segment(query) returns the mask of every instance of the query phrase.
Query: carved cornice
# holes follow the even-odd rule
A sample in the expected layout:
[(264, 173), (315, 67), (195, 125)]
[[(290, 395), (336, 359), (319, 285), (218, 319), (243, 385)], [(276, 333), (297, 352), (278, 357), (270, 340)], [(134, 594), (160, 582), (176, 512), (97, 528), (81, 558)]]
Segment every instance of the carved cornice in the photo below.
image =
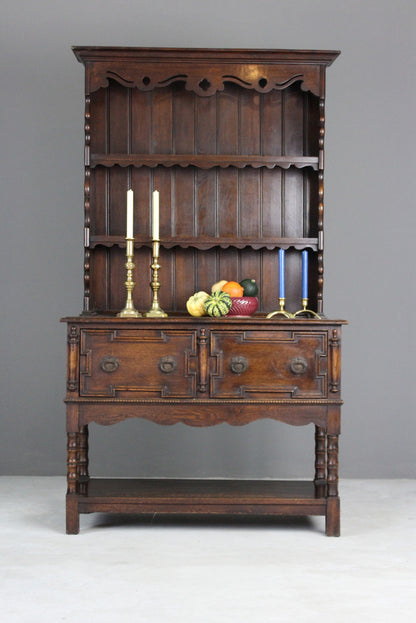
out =
[(267, 93), (273, 90), (283, 90), (295, 83), (300, 83), (301, 90), (313, 92), (316, 96), (321, 96), (321, 89), (320, 70), (319, 66), (300, 65), (291, 67), (275, 65), (257, 64), (247, 65), (237, 64), (220, 66), (221, 71), (205, 64), (184, 65), (179, 62), (167, 62), (163, 64), (147, 63), (112, 64), (110, 69), (107, 63), (97, 62), (91, 70), (87, 66), (86, 84), (87, 92), (91, 93), (101, 88), (109, 87), (109, 80), (113, 80), (128, 88), (137, 88), (142, 91), (151, 91), (155, 89), (168, 86), (175, 82), (184, 83), (186, 90), (193, 91), (199, 96), (205, 97), (214, 95), (217, 91), (223, 91), (226, 83), (231, 82), (243, 88), (254, 90), (260, 93)]
[(73, 46), (73, 51), (78, 60), (86, 66), (86, 93), (91, 93), (102, 87), (108, 86), (108, 80), (113, 79), (128, 87), (134, 87), (145, 90), (166, 86), (176, 81), (184, 81), (186, 88), (202, 96), (209, 96), (224, 89), (224, 83), (230, 81), (249, 89), (254, 89), (262, 93), (286, 88), (295, 82), (300, 82), (302, 89), (323, 97), (325, 88), (324, 79), (325, 68), (331, 64), (339, 54), (339, 51), (325, 50), (294, 50), (187, 48), (151, 48), (88, 46)]
[(172, 49), (74, 47), (73, 50), (78, 60), (86, 66), (86, 93), (90, 94), (100, 88), (107, 88), (110, 78), (126, 87), (149, 91), (178, 82), (184, 83), (187, 90), (194, 91), (197, 95), (207, 97), (223, 90), (226, 83), (231, 82), (247, 89), (253, 89), (261, 93), (284, 89), (298, 81), (302, 90), (309, 91), (318, 96), (324, 97), (325, 82), (323, 69), (331, 63), (339, 53), (330, 51), (258, 50)]

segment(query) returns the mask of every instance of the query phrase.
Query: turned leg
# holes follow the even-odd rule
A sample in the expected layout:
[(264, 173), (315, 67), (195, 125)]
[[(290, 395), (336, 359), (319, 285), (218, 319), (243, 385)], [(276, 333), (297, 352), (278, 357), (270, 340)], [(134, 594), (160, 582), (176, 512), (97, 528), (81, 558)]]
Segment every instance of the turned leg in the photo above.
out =
[(79, 472), (78, 463), (78, 433), (70, 432), (67, 435), (67, 494), (76, 494), (78, 486), (78, 470)]
[(66, 507), (66, 530), (67, 534), (77, 534), (79, 530), (78, 496), (77, 495), (78, 491), (79, 459), (79, 444), (78, 433), (70, 432), (67, 435), (67, 484)]
[(315, 426), (315, 477), (314, 481), (316, 490), (316, 495), (319, 497), (325, 497), (326, 493), (326, 486), (327, 482), (326, 479), (326, 434), (325, 429), (319, 426)]
[(88, 440), (88, 436), (89, 434), (87, 425), (85, 425), (80, 427), (79, 440), (79, 480), (84, 481), (89, 479), (89, 472), (88, 470), (89, 466), (88, 449), (89, 451)]
[(328, 465), (327, 469), (328, 491), (328, 497), (334, 497), (338, 496), (338, 435), (328, 435), (327, 440), (327, 453)]
[(340, 536), (340, 501), (338, 495), (338, 435), (328, 435), (327, 439), (327, 500), (326, 527), (326, 534), (329, 536)]

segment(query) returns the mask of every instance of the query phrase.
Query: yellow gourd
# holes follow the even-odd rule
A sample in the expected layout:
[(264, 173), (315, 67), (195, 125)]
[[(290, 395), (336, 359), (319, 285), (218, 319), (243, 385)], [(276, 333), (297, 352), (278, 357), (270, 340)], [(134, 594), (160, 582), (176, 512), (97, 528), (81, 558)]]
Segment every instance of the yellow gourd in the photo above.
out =
[(209, 295), (206, 291), (201, 291), (197, 292), (188, 299), (186, 303), (186, 307), (189, 314), (195, 317), (199, 317), (207, 314), (205, 309), (204, 304)]
[(223, 286), (227, 283), (227, 280), (222, 280), (218, 282), (213, 284), (211, 289), (211, 293), (213, 293), (217, 291), (221, 291)]

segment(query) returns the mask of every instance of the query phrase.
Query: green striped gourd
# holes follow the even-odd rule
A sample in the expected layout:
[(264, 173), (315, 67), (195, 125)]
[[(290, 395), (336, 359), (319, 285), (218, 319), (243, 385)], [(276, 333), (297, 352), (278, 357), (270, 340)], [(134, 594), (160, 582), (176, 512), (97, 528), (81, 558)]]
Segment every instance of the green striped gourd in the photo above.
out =
[(215, 317), (219, 317), (223, 316), (227, 314), (231, 308), (232, 302), (231, 297), (228, 293), (221, 291), (215, 291), (206, 299), (204, 304), (206, 312), (209, 316)]

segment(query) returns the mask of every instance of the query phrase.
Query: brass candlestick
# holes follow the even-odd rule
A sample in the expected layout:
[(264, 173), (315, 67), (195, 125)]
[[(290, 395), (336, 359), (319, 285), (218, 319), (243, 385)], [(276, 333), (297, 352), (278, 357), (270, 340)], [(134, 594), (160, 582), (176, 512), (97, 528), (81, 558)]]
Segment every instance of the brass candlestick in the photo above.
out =
[(282, 315), (287, 318), (291, 318), (295, 317), (289, 312), (284, 309), (285, 303), (285, 298), (279, 298), (279, 303), (280, 309), (276, 311), (274, 311), (270, 313), (266, 316), (267, 319), (271, 318), (277, 315)]
[(168, 314), (161, 309), (159, 304), (158, 297), (158, 291), (161, 285), (158, 279), (158, 274), (160, 267), (159, 260), (159, 256), (160, 240), (153, 240), (152, 246), (152, 250), (153, 260), (151, 265), (152, 273), (152, 280), (150, 284), (153, 292), (153, 298), (152, 305), (149, 311), (144, 314), (147, 317), (167, 317)]
[(294, 315), (294, 317), (297, 317), (303, 315), (307, 317), (310, 317), (320, 319), (321, 317), (315, 312), (309, 309), (307, 309), (308, 303), (308, 298), (303, 298), (302, 301), (302, 309), (297, 311)]
[(125, 285), (127, 292), (127, 296), (124, 309), (117, 314), (118, 317), (127, 318), (133, 318), (142, 316), (135, 308), (133, 303), (132, 294), (135, 284), (133, 280), (133, 270), (135, 266), (133, 261), (134, 253), (134, 238), (126, 238), (126, 261), (125, 266), (127, 271), (127, 275)]

